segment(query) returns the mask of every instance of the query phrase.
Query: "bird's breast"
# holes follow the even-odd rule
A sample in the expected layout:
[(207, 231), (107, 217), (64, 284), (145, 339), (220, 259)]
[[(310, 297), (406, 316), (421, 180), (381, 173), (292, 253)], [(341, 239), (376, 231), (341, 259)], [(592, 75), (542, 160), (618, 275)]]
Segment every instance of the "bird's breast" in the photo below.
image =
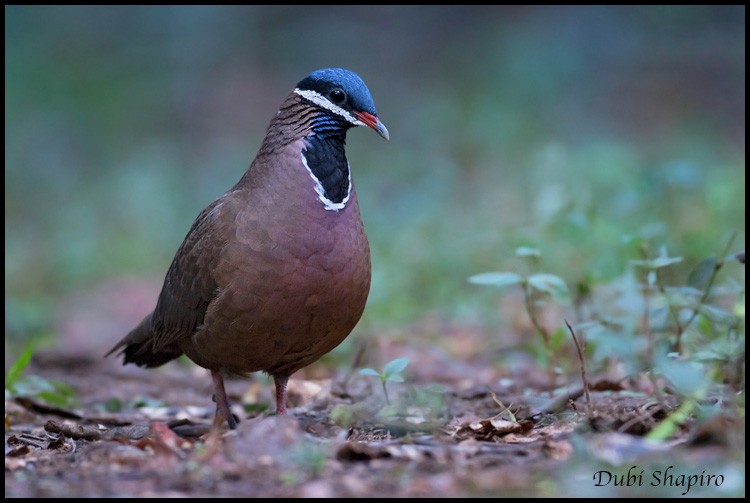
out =
[(300, 158), (298, 149), (296, 159), (291, 155), (273, 171), (266, 166), (256, 167), (258, 179), (224, 203), (230, 238), (223, 248), (214, 271), (219, 293), (208, 309), (203, 328), (193, 337), (205, 367), (215, 355), (227, 369), (243, 372), (260, 370), (290, 372), (307, 365), (335, 347), (349, 334), (361, 317), (369, 291), (371, 270), (369, 246), (360, 215), (356, 192), (353, 187), (345, 206), (338, 210), (328, 210), (318, 196), (313, 182)]

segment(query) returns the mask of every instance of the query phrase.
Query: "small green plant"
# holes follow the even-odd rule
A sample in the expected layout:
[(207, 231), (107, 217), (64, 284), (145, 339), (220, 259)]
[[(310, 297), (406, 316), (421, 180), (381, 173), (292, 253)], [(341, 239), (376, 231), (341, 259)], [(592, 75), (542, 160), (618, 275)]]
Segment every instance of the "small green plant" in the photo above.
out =
[[(539, 307), (544, 305), (547, 301), (552, 300), (565, 304), (569, 303), (570, 299), (569, 291), (565, 282), (561, 277), (543, 272), (537, 272), (526, 276), (511, 272), (488, 272), (469, 277), (469, 281), (476, 284), (493, 286), (502, 289), (516, 285), (520, 286), (523, 290), (526, 310), (534, 327), (543, 339), (551, 376), (554, 380), (554, 357), (555, 345), (562, 343), (562, 337), (556, 337), (540, 320)], [(541, 262), (541, 254), (540, 250), (528, 247), (518, 247), (515, 252), (517, 256), (526, 258), (534, 269), (539, 269)]]
[(403, 357), (392, 360), (383, 367), (382, 373), (370, 368), (365, 368), (358, 371), (362, 375), (367, 375), (379, 377), (387, 404), (390, 405), (391, 403), (388, 395), (386, 383), (389, 381), (394, 382), (404, 382), (404, 378), (401, 374), (406, 368), (409, 362), (409, 358)]
[(5, 383), (6, 395), (9, 391), (13, 393), (16, 385), (22, 377), (23, 372), (30, 362), (33, 355), (33, 346), (27, 346), (19, 358), (11, 366), (5, 375)]
[(48, 380), (36, 375), (22, 375), (31, 361), (34, 349), (30, 344), (5, 374), (5, 392), (6, 400), (12, 398), (23, 396), (38, 398), (54, 406), (65, 407), (72, 405), (75, 400), (74, 389), (62, 382)]
[[(656, 398), (665, 410), (670, 410), (664, 403), (665, 395), (678, 396), (683, 402), (648, 437), (655, 439), (668, 439), (681, 429), (688, 419), (715, 416), (709, 400), (719, 400), (725, 407), (737, 401), (732, 393), (744, 393), (744, 286), (732, 280), (718, 285), (718, 275), (727, 263), (744, 260), (744, 253), (729, 255), (733, 241), (732, 237), (717, 258), (709, 257), (700, 261), (691, 269), (686, 269), (683, 257), (670, 256), (663, 245), (653, 254), (647, 240), (635, 239), (631, 241), (638, 256), (631, 260), (623, 276), (615, 282), (595, 289), (586, 282), (584, 290), (579, 285), (574, 306), (578, 324), (568, 326), (577, 350), (585, 394), (588, 389), (585, 355), (591, 354), (592, 363), (600, 369), (617, 361), (626, 374), (646, 376), (651, 382)], [(550, 300), (567, 303), (569, 295), (564, 280), (554, 275), (540, 272), (541, 252), (530, 248), (518, 248), (515, 254), (530, 261), (534, 272), (526, 276), (513, 272), (491, 272), (470, 277), (470, 282), (504, 288), (517, 285), (523, 289), (526, 309), (533, 325), (544, 339), (550, 370), (554, 365), (552, 358), (561, 342), (555, 333), (540, 322), (540, 307)], [(591, 409), (589, 398), (586, 409)], [(744, 406), (735, 405), (741, 411)]]
[[(725, 317), (731, 317), (731, 312), (725, 316), (707, 303), (711, 295), (717, 275), (724, 265), (727, 259), (734, 259), (735, 257), (719, 260), (714, 257), (710, 257), (703, 260), (692, 270), (684, 286), (665, 287), (660, 270), (666, 267), (683, 261), (682, 257), (669, 257), (665, 247), (661, 247), (656, 258), (649, 258), (649, 249), (648, 242), (643, 242), (640, 248), (642, 259), (630, 262), (645, 271), (644, 298), (644, 324), (648, 327), (648, 320), (649, 298), (658, 293), (665, 301), (675, 334), (675, 339), (671, 349), (676, 353), (684, 354), (683, 337), (696, 319), (701, 315), (708, 318)], [(734, 235), (729, 239), (722, 256), (726, 257), (735, 239)], [(653, 342), (649, 332), (649, 352), (651, 354)]]
[[(649, 440), (665, 440), (679, 434), (689, 423), (692, 427), (733, 410), (737, 416), (744, 416), (744, 406), (738, 398), (744, 396), (745, 340), (744, 285), (729, 277), (720, 282), (719, 274), (727, 264), (737, 261), (742, 262), (743, 254), (728, 254), (734, 239), (732, 235), (719, 258), (709, 257), (699, 261), (689, 270), (683, 257), (671, 256), (663, 245), (653, 254), (647, 240), (633, 240), (638, 258), (630, 261), (626, 274), (616, 284), (608, 286), (610, 297), (605, 297), (606, 302), (598, 302), (594, 294), (591, 299), (596, 305), (586, 311), (594, 315), (589, 320), (578, 324), (577, 329), (586, 334), (594, 364), (602, 365), (609, 360), (617, 361), (628, 374), (649, 378), (656, 399), (664, 411), (672, 411), (646, 435)], [(664, 404), (667, 396), (677, 397), (682, 402), (676, 409)], [(610, 300), (614, 292), (616, 303)], [(579, 354), (586, 347), (581, 344)]]

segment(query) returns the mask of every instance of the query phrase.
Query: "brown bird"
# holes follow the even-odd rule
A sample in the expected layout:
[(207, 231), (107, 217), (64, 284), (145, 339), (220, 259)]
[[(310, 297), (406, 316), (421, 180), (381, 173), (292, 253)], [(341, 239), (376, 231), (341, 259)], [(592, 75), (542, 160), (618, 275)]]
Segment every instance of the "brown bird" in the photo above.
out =
[(289, 376), (338, 346), (350, 333), (362, 315), (370, 287), (371, 269), (369, 248), (345, 151), (346, 132), (353, 126), (368, 126), (388, 141), (389, 133), (377, 116), (374, 103), (366, 84), (352, 71), (332, 68), (315, 71), (296, 85), (272, 120), (257, 156), (239, 181), (198, 215), (168, 269), (156, 308), (107, 354), (120, 350), (125, 362), (152, 368), (185, 354), (198, 365), (211, 371), (217, 407), (215, 426), (226, 420), (230, 428), (236, 428), (224, 387), (224, 375), (264, 371), (273, 377), (276, 389), (276, 413), (286, 414), (286, 387)]

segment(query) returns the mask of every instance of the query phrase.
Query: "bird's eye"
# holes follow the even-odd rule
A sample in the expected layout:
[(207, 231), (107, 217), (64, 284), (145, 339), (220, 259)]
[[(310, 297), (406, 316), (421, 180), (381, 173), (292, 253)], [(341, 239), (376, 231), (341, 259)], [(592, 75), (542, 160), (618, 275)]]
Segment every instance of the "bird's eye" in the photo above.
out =
[(329, 94), (329, 98), (334, 104), (338, 105), (342, 103), (346, 100), (346, 94), (341, 88), (337, 88), (332, 90)]

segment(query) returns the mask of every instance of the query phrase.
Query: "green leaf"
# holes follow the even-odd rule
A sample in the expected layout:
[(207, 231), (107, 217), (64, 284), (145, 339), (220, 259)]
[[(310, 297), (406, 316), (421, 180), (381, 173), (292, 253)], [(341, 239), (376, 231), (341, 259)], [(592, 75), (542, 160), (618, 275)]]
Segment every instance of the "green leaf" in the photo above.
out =
[(27, 346), (21, 356), (13, 364), (5, 375), (5, 385), (6, 389), (12, 389), (15, 385), (30, 362), (33, 355), (33, 346)]
[(655, 370), (665, 378), (675, 387), (677, 391), (686, 396), (691, 395), (708, 386), (709, 380), (704, 366), (693, 362), (665, 357), (660, 357), (656, 363)]
[(395, 375), (401, 373), (407, 366), (410, 360), (406, 357), (401, 357), (403, 358), (398, 358), (391, 361), (386, 364), (383, 369), (383, 374), (388, 378)]
[(71, 397), (75, 395), (75, 391), (72, 387), (65, 383), (60, 381), (50, 381), (56, 392), (67, 397)]
[(515, 255), (520, 256), (526, 256), (541, 257), (541, 251), (538, 249), (523, 246), (519, 247), (515, 250)]
[(687, 284), (692, 287), (703, 291), (708, 287), (710, 280), (716, 269), (717, 261), (715, 257), (710, 257), (700, 262), (693, 270), (688, 277)]
[[(41, 399), (50, 404), (59, 407), (66, 407), (72, 404), (73, 401), (72, 390), (69, 391), (64, 389), (56, 389), (53, 391), (41, 391), (36, 394), (36, 397)], [(52, 383), (56, 386), (63, 383)]]
[[(687, 422), (692, 414), (698, 403), (696, 399), (691, 396), (686, 400), (673, 412), (646, 435), (646, 440), (659, 441), (664, 441), (676, 434), (679, 430), (681, 426)], [(701, 389), (694, 395), (702, 397), (703, 393)]]
[(666, 294), (663, 299), (668, 305), (678, 309), (687, 308), (696, 310), (701, 306), (700, 302), (703, 292), (689, 286), (680, 286), (678, 287), (666, 287), (664, 290)]
[(714, 306), (703, 304), (698, 307), (698, 312), (713, 323), (723, 325), (729, 326), (736, 322), (735, 315), (731, 312)]
[(26, 396), (39, 398), (50, 404), (61, 407), (65, 407), (73, 404), (75, 397), (75, 391), (68, 385), (59, 381), (51, 381), (36, 375), (21, 376), (13, 386), (12, 390), (9, 390), (13, 396)]
[(389, 375), (386, 377), (386, 381), (395, 382), (404, 382), (404, 378), (400, 375), (397, 374), (393, 375)]
[(37, 396), (43, 392), (53, 392), (55, 389), (53, 384), (48, 380), (36, 375), (27, 375), (29, 376), (24, 376), (18, 379), (14, 386), (14, 394), (17, 396)]
[(359, 371), (360, 376), (361, 375), (368, 375), (380, 377), (381, 374), (375, 370), (371, 368), (364, 368)]
[(557, 300), (566, 301), (569, 299), (569, 292), (565, 281), (561, 278), (555, 275), (544, 273), (535, 274), (528, 277), (528, 283), (537, 290), (550, 295)]
[(655, 270), (661, 268), (677, 263), (682, 262), (684, 258), (678, 257), (658, 257), (654, 259), (644, 260), (630, 260), (631, 264), (651, 270)]
[(523, 277), (517, 274), (508, 272), (489, 272), (472, 276), (469, 278), (469, 282), (477, 284), (488, 285), (495, 286), (501, 288), (521, 283), (525, 280)]

